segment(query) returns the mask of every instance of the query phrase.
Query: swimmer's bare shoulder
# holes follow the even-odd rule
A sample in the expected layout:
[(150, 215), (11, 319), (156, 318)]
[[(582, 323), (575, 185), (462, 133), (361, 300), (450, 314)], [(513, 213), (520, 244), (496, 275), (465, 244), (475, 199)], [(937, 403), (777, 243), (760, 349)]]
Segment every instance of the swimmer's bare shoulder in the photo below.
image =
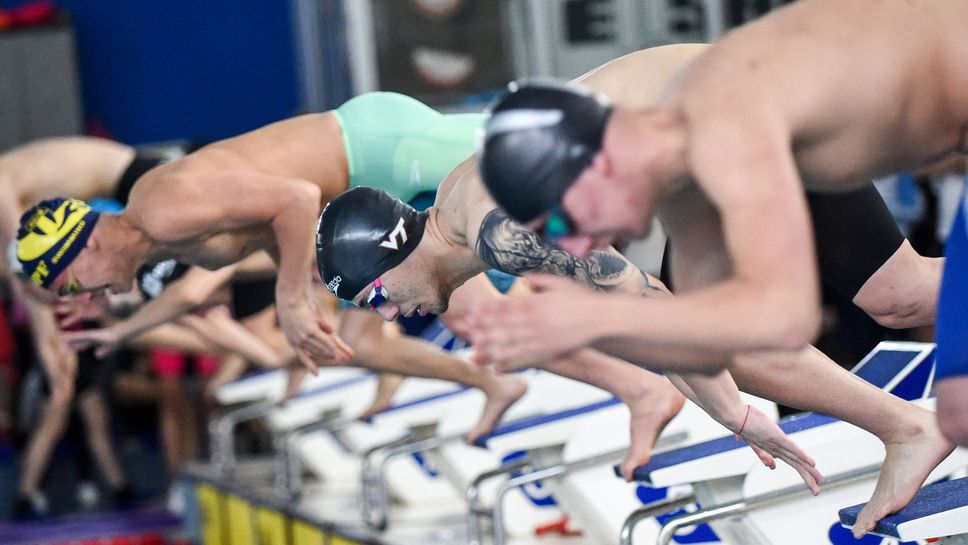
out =
[(435, 208), (442, 212), (438, 216), (438, 222), (445, 235), (453, 242), (464, 246), (468, 245), (468, 220), (476, 205), (475, 201), (479, 200), (483, 187), (478, 180), (477, 173), (477, 162), (475, 158), (471, 157), (453, 169), (438, 188), (435, 204)]
[(613, 103), (626, 108), (641, 109), (654, 106), (668, 83), (686, 66), (708, 48), (708, 44), (693, 43), (689, 44), (677, 44), (655, 47), (634, 52), (609, 62), (574, 80), (603, 94)]

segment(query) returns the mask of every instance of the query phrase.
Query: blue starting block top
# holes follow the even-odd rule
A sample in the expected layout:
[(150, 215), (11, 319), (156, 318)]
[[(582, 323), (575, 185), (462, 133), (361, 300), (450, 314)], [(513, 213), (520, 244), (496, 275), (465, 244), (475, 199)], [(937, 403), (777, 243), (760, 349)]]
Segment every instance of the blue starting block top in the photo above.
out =
[(879, 344), (860, 362), (852, 369), (853, 373), (874, 385), (907, 400), (919, 399), (928, 396), (933, 380), (935, 344), (925, 343), (895, 342), (887, 341)]
[(470, 387), (462, 387), (434, 394), (424, 397), (393, 405), (377, 413), (373, 416), (389, 414), (397, 411), (415, 406), (426, 404), (435, 401), (452, 397), (470, 390)]
[[(910, 541), (968, 533), (968, 477), (934, 484), (922, 488), (907, 506), (897, 513), (882, 519), (871, 533), (906, 541)], [(849, 527), (854, 525), (861, 510), (867, 503), (841, 509), (839, 513), (842, 524)], [(922, 522), (919, 528), (914, 527), (918, 522)]]
[(613, 406), (622, 403), (618, 398), (613, 398), (586, 405), (567, 409), (551, 413), (545, 413), (507, 422), (496, 427), (489, 433), (478, 438), (473, 444), (479, 447), (486, 447), (489, 440), (496, 437), (539, 426), (544, 424), (566, 419)]
[[(886, 389), (907, 400), (920, 399), (929, 392), (933, 375), (934, 345), (926, 343), (882, 342), (852, 369), (853, 373), (882, 389)], [(634, 469), (633, 479), (647, 484), (651, 482), (649, 474), (653, 471), (746, 447), (746, 443), (731, 436), (720, 438), (658, 454), (647, 464)], [(806, 413), (786, 418), (778, 424), (785, 433), (797, 432), (835, 422), (834, 418), (814, 413)], [(620, 466), (615, 466), (616, 475), (621, 477)]]
[[(656, 454), (647, 464), (637, 467), (633, 472), (633, 480), (643, 482), (647, 484), (651, 483), (650, 474), (654, 471), (671, 467), (684, 463), (747, 447), (747, 443), (732, 436), (726, 436), (704, 442)], [(806, 413), (786, 418), (779, 423), (780, 428), (787, 434), (798, 432), (837, 422), (835, 418), (815, 413)], [(617, 476), (621, 477), (620, 465), (615, 465), (614, 469)]]

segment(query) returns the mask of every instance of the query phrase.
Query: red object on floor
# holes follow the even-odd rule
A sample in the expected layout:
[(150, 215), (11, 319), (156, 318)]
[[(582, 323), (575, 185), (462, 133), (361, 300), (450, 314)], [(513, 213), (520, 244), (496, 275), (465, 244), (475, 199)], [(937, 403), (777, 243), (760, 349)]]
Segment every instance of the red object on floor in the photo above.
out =
[(548, 524), (537, 526), (535, 529), (535, 535), (538, 536), (553, 534), (565, 536), (579, 536), (583, 535), (582, 531), (569, 528), (569, 519), (568, 515), (563, 515), (562, 518), (557, 521)]

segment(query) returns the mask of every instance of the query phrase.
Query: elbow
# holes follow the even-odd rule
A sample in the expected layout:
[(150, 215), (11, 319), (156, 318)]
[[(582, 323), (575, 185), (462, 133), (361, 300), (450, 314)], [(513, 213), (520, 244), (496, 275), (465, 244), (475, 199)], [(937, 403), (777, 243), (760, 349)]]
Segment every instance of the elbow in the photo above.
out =
[(780, 348), (788, 350), (799, 350), (808, 346), (820, 335), (820, 325), (821, 317), (819, 301), (805, 301), (794, 308), (790, 308), (783, 319), (777, 324), (779, 329), (777, 333)]
[(819, 334), (821, 326), (821, 314), (819, 301), (808, 297), (799, 296), (795, 298), (781, 299), (777, 298), (762, 315), (766, 319), (761, 322), (763, 336), (760, 340), (763, 348), (770, 350), (801, 350), (811, 344)]
[(319, 186), (309, 182), (299, 184), (299, 189), (294, 196), (298, 205), (308, 206), (314, 209), (317, 213), (320, 212), (320, 203), (322, 199), (322, 191)]

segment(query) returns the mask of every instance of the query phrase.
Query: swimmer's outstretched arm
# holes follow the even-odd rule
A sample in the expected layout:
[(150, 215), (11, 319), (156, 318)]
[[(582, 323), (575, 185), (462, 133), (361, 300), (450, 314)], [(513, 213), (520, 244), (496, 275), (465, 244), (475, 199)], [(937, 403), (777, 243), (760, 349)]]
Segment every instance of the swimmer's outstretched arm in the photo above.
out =
[(91, 346), (98, 346), (96, 353), (102, 357), (114, 351), (126, 342), (155, 327), (175, 320), (179, 317), (204, 305), (218, 289), (228, 283), (240, 265), (233, 264), (211, 272), (200, 267), (191, 267), (184, 275), (161, 292), (158, 297), (147, 302), (126, 319), (116, 322), (105, 328), (65, 332), (64, 337), (73, 349), (82, 350)]
[(286, 363), (284, 356), (277, 353), (261, 339), (232, 317), (226, 306), (221, 305), (207, 309), (201, 314), (185, 314), (179, 319), (179, 323), (189, 327), (210, 342), (226, 351), (242, 356), (247, 361), (264, 368), (280, 368)]
[(687, 397), (739, 438), (745, 440), (767, 467), (775, 468), (775, 458), (782, 460), (795, 469), (815, 496), (819, 491), (819, 485), (824, 479), (816, 467), (815, 461), (783, 432), (776, 423), (756, 408), (742, 402), (737, 386), (728, 372), (724, 370), (716, 375), (690, 374), (676, 375), (667, 375), (671, 382)]
[(149, 230), (168, 240), (188, 240), (216, 232), (262, 228), (269, 227), (274, 237), (279, 270), (276, 285), (276, 297), (280, 324), (301, 363), (310, 369), (315, 369), (318, 362), (346, 362), (353, 353), (335, 334), (332, 326), (318, 309), (312, 296), (311, 265), (314, 261), (314, 232), (307, 227), (315, 224), (320, 211), (321, 191), (318, 186), (304, 180), (243, 171), (226, 171), (208, 176), (204, 179), (180, 184), (179, 191), (172, 191), (171, 181), (164, 187), (154, 188), (155, 206), (142, 206), (139, 212), (149, 217), (142, 221)]

